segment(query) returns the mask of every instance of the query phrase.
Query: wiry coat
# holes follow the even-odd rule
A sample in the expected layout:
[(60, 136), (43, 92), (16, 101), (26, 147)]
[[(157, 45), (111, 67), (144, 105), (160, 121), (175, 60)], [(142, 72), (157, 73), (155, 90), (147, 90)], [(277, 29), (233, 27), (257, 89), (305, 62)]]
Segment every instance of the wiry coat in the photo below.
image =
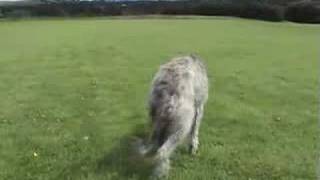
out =
[(208, 97), (208, 81), (206, 69), (204, 65), (200, 59), (193, 55), (188, 56), (178, 57), (172, 59), (171, 61), (161, 66), (154, 78), (150, 94), (149, 101), (150, 116), (152, 120), (152, 131), (149, 146), (149, 148), (145, 148), (145, 153), (150, 152), (155, 152), (155, 154), (157, 165), (153, 175), (159, 177), (164, 176), (168, 173), (169, 167), (169, 159), (171, 154), (177, 146), (186, 139), (189, 139), (189, 143), (191, 152), (195, 153), (198, 147), (198, 130), (203, 113), (203, 109)]

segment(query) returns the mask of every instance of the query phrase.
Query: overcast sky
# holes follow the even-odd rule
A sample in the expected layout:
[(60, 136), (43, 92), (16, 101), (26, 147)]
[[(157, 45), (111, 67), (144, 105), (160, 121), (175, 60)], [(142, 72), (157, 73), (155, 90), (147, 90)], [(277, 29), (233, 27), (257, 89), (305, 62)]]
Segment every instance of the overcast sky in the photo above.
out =
[(0, 0), (0, 2), (3, 1), (23, 1), (21, 0)]

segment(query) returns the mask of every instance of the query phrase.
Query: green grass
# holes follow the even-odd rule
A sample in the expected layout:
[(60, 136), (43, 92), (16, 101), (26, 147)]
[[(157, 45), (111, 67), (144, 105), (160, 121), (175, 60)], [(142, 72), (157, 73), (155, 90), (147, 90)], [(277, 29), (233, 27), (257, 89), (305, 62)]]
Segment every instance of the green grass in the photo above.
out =
[(318, 127), (318, 110), (319, 26), (288, 23), (274, 23), (230, 18), (208, 19), (189, 19), (96, 19), (1, 21), (0, 28), (0, 180), (60, 180), (64, 179), (81, 180), (129, 179), (133, 180), (142, 179), (148, 176), (149, 170), (140, 170), (146, 166), (130, 154), (130, 142), (133, 136), (140, 135), (146, 131), (147, 114), (146, 101), (151, 80), (160, 65), (173, 55), (196, 52), (207, 62), (210, 81), (210, 92), (200, 133), (200, 147), (198, 156), (190, 156), (183, 147), (179, 148), (174, 157), (170, 176), (171, 180), (223, 180), (316, 179)]

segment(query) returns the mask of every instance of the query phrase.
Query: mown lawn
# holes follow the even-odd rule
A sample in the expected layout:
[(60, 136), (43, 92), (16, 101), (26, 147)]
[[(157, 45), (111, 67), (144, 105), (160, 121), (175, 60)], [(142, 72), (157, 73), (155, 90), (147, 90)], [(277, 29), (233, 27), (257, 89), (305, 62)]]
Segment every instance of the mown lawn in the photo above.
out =
[(198, 54), (207, 62), (210, 79), (210, 95), (200, 132), (200, 147), (198, 156), (190, 156), (184, 147), (179, 148), (174, 157), (170, 176), (172, 180), (265, 180), (269, 179), (300, 180), (316, 179), (318, 128), (319, 26), (288, 23), (275, 23), (229, 18), (153, 19), (103, 19), (97, 19), (0, 21), (0, 179), (7, 180), (92, 180), (145, 179), (149, 172), (148, 168), (131, 153), (130, 144), (134, 136), (145, 134), (148, 121), (146, 103), (150, 82), (159, 65), (167, 61), (172, 56), (194, 52)]

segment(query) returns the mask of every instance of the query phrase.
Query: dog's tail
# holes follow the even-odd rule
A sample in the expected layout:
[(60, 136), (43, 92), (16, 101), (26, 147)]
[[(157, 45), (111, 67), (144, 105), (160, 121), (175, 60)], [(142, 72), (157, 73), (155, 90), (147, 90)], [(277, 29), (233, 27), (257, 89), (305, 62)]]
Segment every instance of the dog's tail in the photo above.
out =
[(153, 148), (153, 145), (151, 144), (146, 144), (142, 139), (138, 139), (136, 145), (137, 153), (138, 151), (139, 155), (143, 156), (143, 157), (150, 153)]
[(167, 131), (166, 127), (164, 128), (156, 128), (154, 127), (151, 132), (149, 138), (146, 140), (139, 138), (137, 139), (135, 144), (135, 148), (139, 155), (143, 157), (154, 157), (159, 149), (167, 139), (166, 135)]

